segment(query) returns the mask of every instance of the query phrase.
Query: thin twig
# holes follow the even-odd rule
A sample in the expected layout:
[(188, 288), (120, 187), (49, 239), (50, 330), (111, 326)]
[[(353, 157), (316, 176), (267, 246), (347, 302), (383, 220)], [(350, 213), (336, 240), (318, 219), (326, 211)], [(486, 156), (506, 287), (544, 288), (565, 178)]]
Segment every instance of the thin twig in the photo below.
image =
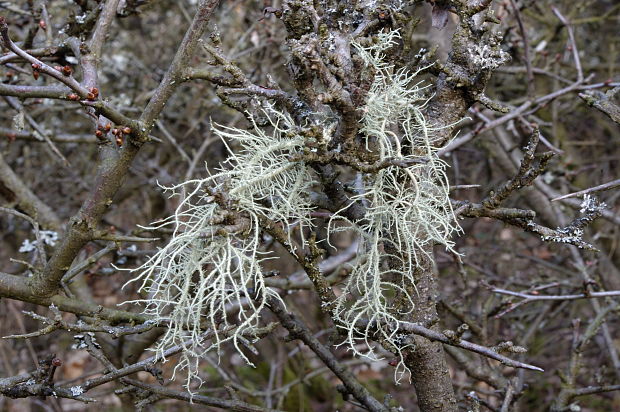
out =
[(569, 22), (559, 11), (556, 6), (552, 6), (551, 8), (553, 12), (567, 28), (571, 47), (574, 60), (578, 75), (577, 82), (580, 83), (584, 81), (584, 76), (581, 64), (579, 53), (574, 35), (572, 26)]
[(586, 189), (576, 192), (571, 193), (557, 197), (550, 200), (552, 201), (556, 201), (565, 199), (573, 197), (577, 197), (582, 196), (586, 194), (599, 191), (603, 191), (612, 189), (620, 186), (620, 179), (618, 179), (613, 181)]
[(334, 373), (343, 383), (351, 395), (371, 411), (379, 411), (383, 412), (388, 411), (386, 407), (372, 396), (372, 395), (356, 378), (350, 371), (341, 364), (329, 350), (315, 338), (307, 327), (300, 321), (286, 310), (282, 302), (272, 297), (269, 302), (269, 306), (271, 310), (278, 318), (282, 326), (289, 331), (291, 337), (302, 340), (321, 360), (325, 365), (331, 369)]
[(10, 208), (0, 207), (0, 211), (16, 216), (25, 220), (29, 222), (33, 227), (33, 231), (35, 235), (36, 241), (36, 246), (39, 259), (42, 264), (46, 263), (47, 259), (43, 242), (40, 232), (38, 222), (34, 219), (27, 215)]
[(498, 353), (493, 349), (460, 339), (456, 340), (451, 339), (441, 333), (417, 324), (408, 322), (400, 322), (397, 329), (425, 337), (428, 339), (441, 342), (445, 344), (465, 349), (498, 361), (505, 365), (517, 368), (521, 368), (541, 372), (545, 371), (541, 368), (514, 360), (504, 356)]
[(528, 97), (532, 98), (535, 93), (535, 89), (534, 76), (532, 68), (531, 60), (529, 52), (529, 41), (525, 31), (524, 25), (521, 16), (518, 6), (516, 4), (515, 0), (510, 0), (512, 8), (513, 8), (517, 22), (520, 34), (523, 41), (523, 45), (524, 57), (526, 66), (527, 74), (527, 93)]
[(42, 139), (49, 145), (53, 153), (58, 156), (65, 166), (69, 167), (71, 164), (66, 158), (59, 150), (53, 142), (49, 137), (46, 131), (27, 113), (25, 113), (22, 104), (17, 101), (14, 97), (7, 96), (3, 96), (4, 100), (14, 109), (19, 112), (23, 113), (26, 120), (35, 132), (35, 137), (38, 135)]
[(169, 398), (181, 400), (192, 403), (196, 403), (238, 412), (279, 412), (275, 409), (266, 408), (244, 402), (240, 400), (234, 399), (229, 400), (184, 392), (170, 389), (163, 386), (158, 386), (149, 384), (136, 380), (127, 378), (123, 378), (123, 382), (156, 394)]
[(526, 293), (516, 292), (504, 289), (494, 288), (492, 292), (504, 295), (514, 296), (525, 299), (527, 302), (538, 301), (546, 301), (553, 300), (557, 301), (572, 300), (596, 298), (600, 298), (620, 296), (620, 291), (591, 292), (578, 294), (564, 295), (535, 295)]
[(63, 277), (62, 282), (65, 283), (69, 282), (71, 279), (80, 273), (84, 270), (96, 263), (100, 258), (104, 256), (111, 251), (117, 249), (118, 247), (116, 243), (111, 243), (105, 247), (82, 261), (78, 264), (72, 267)]

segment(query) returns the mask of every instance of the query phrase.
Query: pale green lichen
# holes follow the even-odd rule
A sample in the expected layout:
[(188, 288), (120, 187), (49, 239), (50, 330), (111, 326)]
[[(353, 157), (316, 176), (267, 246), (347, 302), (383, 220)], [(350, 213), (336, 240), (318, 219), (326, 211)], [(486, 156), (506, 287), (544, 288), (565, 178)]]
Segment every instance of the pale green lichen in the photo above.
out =
[[(150, 228), (173, 227), (174, 232), (170, 242), (140, 267), (133, 271), (139, 273), (131, 282), (142, 281), (139, 290), (147, 294), (148, 298), (131, 301), (146, 305), (145, 313), (169, 324), (155, 349), (162, 358), (166, 348), (175, 345), (184, 345), (184, 352), (176, 368), (189, 369), (189, 379), (196, 377), (197, 363), (203, 354), (212, 349), (220, 349), (223, 343), (231, 341), (244, 359), (249, 362), (239, 345), (259, 324), (259, 316), (269, 297), (279, 298), (277, 293), (265, 286), (261, 262), (268, 257), (260, 252), (261, 240), (259, 215), (280, 222), (301, 222), (302, 226), (310, 225), (308, 192), (313, 178), (303, 163), (288, 161), (290, 156), (301, 151), (304, 145), (303, 137), (290, 132), (295, 129), (291, 118), (269, 107), (265, 111), (272, 121), (272, 132), (268, 134), (256, 125), (250, 130), (216, 126), (213, 131), (224, 139), (231, 139), (241, 146), (239, 151), (231, 153), (227, 161), (230, 168), (205, 179), (189, 181), (168, 189), (175, 192), (184, 187), (188, 194), (181, 202), (173, 216), (157, 223)], [(215, 331), (214, 339), (203, 343), (201, 336), (206, 326)], [(231, 318), (226, 312), (231, 307), (237, 308), (237, 314)]]
[[(417, 73), (408, 73), (404, 70), (398, 70), (383, 61), (383, 53), (396, 42), (397, 32), (381, 33), (379, 42), (369, 49), (354, 44), (366, 64), (374, 69), (376, 74), (364, 110), (361, 131), (365, 137), (367, 149), (378, 151), (380, 159), (397, 159), (410, 166), (390, 166), (376, 173), (364, 175), (363, 191), (353, 199), (363, 201), (367, 208), (365, 218), (359, 223), (348, 222), (350, 226), (361, 238), (358, 254), (365, 257), (352, 271), (342, 293), (337, 300), (334, 313), (339, 323), (347, 332), (345, 343), (354, 353), (376, 359), (375, 351), (369, 341), (369, 326), (380, 332), (382, 340), (400, 353), (403, 343), (397, 327), (399, 321), (414, 309), (414, 302), (407, 285), (415, 285), (414, 273), (421, 257), (431, 258), (432, 246), (439, 243), (452, 250), (453, 243), (450, 239), (459, 229), (450, 203), (448, 179), (445, 173), (446, 164), (437, 155), (438, 148), (433, 145), (433, 129), (426, 121), (422, 112), (426, 101), (419, 83), (415, 82)], [(407, 370), (401, 358), (397, 379)], [(332, 221), (332, 228), (337, 220), (347, 220), (339, 214)], [(404, 313), (402, 307), (409, 307)]]
[[(301, 159), (309, 147), (301, 130), (288, 115), (268, 106), (264, 113), (271, 123), (270, 134), (254, 123), (250, 130), (218, 126), (213, 130), (226, 141), (235, 142), (240, 150), (229, 150), (228, 168), (205, 179), (186, 182), (171, 189), (185, 188), (188, 193), (172, 217), (157, 223), (154, 227), (173, 226), (174, 232), (170, 242), (136, 271), (141, 290), (148, 296), (136, 301), (145, 305), (147, 314), (168, 322), (169, 326), (155, 349), (162, 356), (167, 347), (184, 344), (185, 350), (177, 367), (189, 368), (189, 379), (195, 377), (199, 359), (208, 351), (230, 341), (247, 361), (240, 345), (259, 325), (260, 315), (269, 297), (279, 298), (276, 292), (267, 288), (261, 262), (269, 256), (261, 252), (261, 218), (267, 218), (283, 227), (290, 238), (289, 224), (301, 224), (301, 245), (306, 247), (302, 229), (310, 226), (312, 205), (308, 195), (314, 183), (314, 172)], [(376, 172), (363, 174), (357, 179), (358, 193), (352, 200), (362, 202), (367, 208), (365, 218), (358, 222), (349, 221), (339, 211), (328, 224), (329, 234), (350, 229), (359, 239), (359, 261), (355, 264), (342, 292), (333, 304), (333, 317), (339, 327), (346, 329), (345, 344), (357, 355), (377, 358), (370, 340), (370, 327), (382, 334), (371, 336), (399, 353), (406, 345), (397, 325), (414, 307), (413, 292), (406, 285), (415, 285), (414, 274), (421, 258), (429, 258), (435, 243), (452, 249), (451, 237), (458, 229), (448, 196), (449, 191), (444, 162), (439, 159), (433, 138), (434, 129), (427, 123), (422, 112), (426, 99), (414, 73), (398, 70), (384, 60), (384, 54), (397, 40), (398, 32), (379, 33), (377, 44), (367, 47), (352, 43), (374, 77), (363, 111), (360, 133), (368, 150), (380, 160), (396, 160), (394, 164)], [(203, 342), (201, 336), (209, 326), (216, 332), (214, 339)], [(325, 127), (323, 140), (330, 141), (333, 130)], [(238, 308), (235, 317), (225, 314), (230, 307)], [(399, 373), (405, 368), (401, 358)]]

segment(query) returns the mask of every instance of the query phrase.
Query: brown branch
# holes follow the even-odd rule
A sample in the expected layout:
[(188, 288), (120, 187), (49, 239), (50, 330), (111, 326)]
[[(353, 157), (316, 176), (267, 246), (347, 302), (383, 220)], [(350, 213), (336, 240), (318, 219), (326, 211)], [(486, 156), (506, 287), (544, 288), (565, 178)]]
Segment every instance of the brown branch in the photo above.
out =
[(116, 11), (120, 0), (106, 0), (102, 10), (98, 18), (97, 23), (88, 44), (89, 51), (94, 60), (95, 66), (96, 67), (101, 58), (103, 45), (107, 37), (112, 22), (116, 16)]
[(28, 113), (24, 113), (23, 105), (13, 97), (7, 96), (3, 96), (3, 99), (14, 109), (20, 113), (23, 113), (25, 119), (33, 130), (47, 143), (54, 154), (63, 162), (65, 166), (70, 166), (70, 163), (65, 157), (58, 149), (52, 141), (47, 135), (47, 133), (43, 127), (38, 124)]
[(499, 389), (505, 386), (507, 382), (506, 378), (488, 364), (488, 362), (484, 363), (478, 359), (474, 359), (466, 355), (466, 353), (453, 346), (446, 345), (444, 349), (471, 378), (484, 382), (497, 389)]
[[(529, 113), (533, 113), (546, 106), (549, 102), (567, 94), (575, 91), (596, 89), (616, 85), (615, 83), (600, 83), (587, 85), (583, 85), (582, 82), (575, 82), (561, 89), (559, 89), (546, 95), (539, 97), (532, 101), (528, 100), (505, 115), (487, 122), (482, 126), (459, 137), (454, 139), (447, 145), (438, 151), (438, 155), (444, 156), (470, 141), (481, 134), (485, 132), (493, 129), (523, 115), (529, 110)], [(456, 122), (460, 121), (462, 117), (453, 120)]]
[[(556, 198), (561, 196), (561, 193), (557, 192), (555, 189), (550, 186), (539, 180), (536, 183), (537, 188), (539, 188), (547, 197), (551, 199)], [(614, 211), (604, 209), (599, 212), (601, 212), (601, 216), (613, 224), (620, 225), (620, 217), (618, 217)], [(568, 198), (564, 199), (561, 199), (562, 203), (566, 204), (570, 206), (574, 209), (580, 210), (583, 202), (580, 200), (572, 198)]]
[[(114, 368), (110, 371), (101, 376), (89, 379), (82, 385), (81, 385), (85, 392), (93, 388), (140, 371), (150, 371), (156, 363), (182, 352), (188, 345), (197, 343), (195, 341), (189, 340), (165, 350), (161, 356), (157, 354), (130, 365), (118, 369)], [(277, 327), (277, 323), (273, 322), (262, 328), (256, 329), (252, 331), (252, 338), (262, 337), (273, 331)], [(214, 336), (213, 330), (207, 330), (198, 338), (201, 342), (210, 339)], [(234, 333), (234, 328), (232, 327), (227, 330), (220, 331), (223, 333)]]
[(400, 322), (397, 329), (422, 336), (430, 340), (437, 341), (449, 345), (462, 348), (479, 354), (498, 361), (505, 365), (515, 368), (521, 368), (536, 371), (543, 372), (544, 370), (538, 367), (517, 361), (504, 356), (498, 353), (493, 349), (460, 339), (456, 340), (452, 339), (441, 333), (417, 324), (406, 322)]
[(185, 392), (173, 390), (165, 387), (148, 384), (137, 380), (127, 378), (123, 378), (122, 381), (127, 384), (143, 389), (152, 393), (160, 395), (167, 398), (182, 400), (187, 402), (200, 404), (232, 411), (243, 412), (283, 412), (278, 410), (254, 405), (235, 399), (228, 400)]
[[(217, 47), (203, 42), (202, 46), (214, 59), (216, 65), (221, 66), (224, 71), (230, 74), (233, 78), (215, 74), (206, 69), (196, 69), (190, 68), (185, 70), (182, 80), (207, 80), (217, 85), (228, 87), (220, 89), (220, 96), (226, 96), (232, 94), (241, 94), (261, 96), (273, 100), (282, 105), (292, 114), (300, 119), (307, 116), (308, 108), (302, 100), (280, 89), (274, 82), (270, 81), (269, 87), (265, 87), (258, 85), (252, 83), (238, 66), (233, 62)], [(212, 36), (216, 44), (219, 44), (219, 38)]]
[[(579, 328), (580, 324), (577, 318), (573, 323), (574, 331), (571, 358), (567, 369), (567, 374), (563, 374), (563, 384), (560, 393), (556, 396), (555, 400), (550, 409), (553, 412), (565, 411), (571, 401), (577, 394), (579, 390), (576, 387), (578, 375), (583, 365), (583, 353), (586, 346), (596, 335), (600, 329), (606, 325), (604, 317), (617, 310), (620, 305), (619, 303), (613, 303), (603, 309), (599, 307), (594, 307), (597, 313), (595, 318), (591, 319), (583, 335), (579, 335)], [(586, 395), (598, 392), (594, 391), (589, 393), (586, 389), (581, 395)], [(610, 390), (616, 390), (615, 384)]]
[(582, 388), (574, 389), (572, 392), (572, 396), (575, 397), (584, 396), (593, 394), (602, 393), (620, 390), (620, 385), (609, 385), (605, 386), (590, 386)]
[(25, 382), (32, 378), (34, 378), (35, 374), (34, 372), (29, 372), (27, 373), (23, 373), (19, 375), (4, 378), (0, 378), (0, 393), (20, 383)]
[[(65, 47), (51, 46), (53, 47), (46, 47), (34, 49), (25, 50), (26, 53), (32, 56), (37, 57), (49, 57), (64, 51)], [(13, 52), (10, 52), (0, 56), (0, 65), (4, 65), (11, 62), (20, 60), (22, 58)]]
[[(276, 287), (284, 290), (307, 289), (312, 289), (315, 285), (307, 276), (306, 270), (301, 270), (283, 278), (269, 278), (265, 279), (265, 284), (270, 287)], [(359, 241), (353, 241), (350, 246), (339, 254), (328, 258), (322, 261), (318, 265), (318, 269), (320, 273), (327, 274), (333, 271), (339, 267), (352, 260), (357, 254), (359, 245)], [(325, 279), (331, 285), (340, 281), (342, 276), (336, 274)]]
[(357, 157), (345, 153), (333, 151), (322, 153), (308, 152), (291, 157), (290, 161), (302, 161), (307, 163), (320, 165), (337, 164), (346, 165), (358, 171), (365, 173), (375, 173), (383, 169), (393, 166), (406, 168), (415, 164), (423, 164), (427, 162), (426, 158), (415, 159), (407, 158), (386, 158), (371, 164), (360, 161)]
[(455, 215), (472, 218), (479, 217), (487, 217), (508, 222), (517, 219), (525, 219), (530, 220), (536, 217), (536, 213), (531, 210), (512, 208), (496, 208), (490, 209), (481, 204), (476, 204), (465, 201), (458, 201), (453, 202), (456, 208)]
[[(54, 135), (50, 135), (49, 139), (55, 143), (84, 143), (93, 144), (98, 142), (94, 135), (78, 134), (58, 134)], [(34, 142), (45, 142), (32, 132), (24, 130), (19, 131), (3, 127), (0, 127), (0, 136), (6, 137), (9, 141), (16, 139)]]
[(60, 85), (40, 86), (16, 85), (12, 85), (0, 83), (0, 95), (7, 96), (12, 96), (22, 98), (48, 98), (66, 100), (70, 100), (68, 96), (70, 95), (71, 89), (65, 86)]
[(78, 400), (84, 402), (93, 402), (96, 400), (75, 393), (70, 389), (58, 386), (53, 383), (53, 376), (57, 367), (63, 362), (52, 355), (44, 359), (40, 360), (36, 370), (28, 373), (6, 378), (0, 378), (0, 394), (10, 398), (24, 398), (36, 396), (51, 396)]
[[(0, 42), (6, 47), (25, 60), (30, 63), (35, 71), (46, 74), (52, 77), (67, 86), (73, 93), (58, 95), (58, 90), (43, 88), (29, 88), (28, 86), (0, 86), (0, 95), (3, 87), (7, 94), (23, 97), (25, 96), (15, 94), (22, 87), (26, 97), (48, 97), (75, 101), (79, 100), (82, 105), (94, 108), (96, 112), (101, 114), (119, 124), (130, 126), (134, 135), (143, 140), (147, 140), (148, 136), (146, 129), (136, 122), (129, 119), (120, 112), (108, 104), (98, 99), (98, 92), (95, 94), (92, 87), (86, 87), (79, 83), (71, 74), (67, 75), (52, 67), (21, 49), (11, 40), (8, 34), (8, 26), (5, 18), (0, 15)], [(91, 77), (96, 75), (96, 71), (91, 67), (87, 67), (85, 73)], [(37, 92), (48, 95), (40, 96), (34, 96)], [(91, 79), (91, 84), (94, 84), (96, 77)]]
[(620, 87), (616, 87), (610, 90), (606, 93), (604, 93), (593, 91), (579, 94), (579, 97), (583, 100), (590, 106), (595, 108), (607, 115), (611, 120), (620, 125), (620, 105), (616, 104), (611, 98), (620, 91)]
[(207, 24), (216, 7), (219, 3), (219, 0), (202, 0), (199, 5), (198, 10), (182, 42), (167, 71), (156, 90), (154, 91), (151, 99), (144, 110), (140, 118), (140, 122), (149, 130), (154, 126), (154, 123), (163, 109), (166, 103), (183, 80), (184, 71), (193, 55), (198, 44), (207, 27)]
[(309, 242), (310, 253), (304, 256), (300, 250), (289, 243), (289, 238), (282, 228), (272, 221), (264, 217), (260, 217), (260, 226), (268, 233), (276, 239), (303, 268), (313, 285), (315, 290), (321, 301), (321, 309), (329, 316), (334, 303), (336, 299), (335, 295), (320, 269), (318, 262), (322, 252), (316, 245), (316, 233), (312, 234)]
[(95, 264), (100, 258), (104, 256), (111, 251), (118, 249), (118, 245), (115, 243), (110, 243), (109, 245), (103, 248), (82, 261), (74, 266), (69, 270), (65, 274), (62, 279), (63, 284), (67, 285), (70, 280), (89, 267)]
[[(163, 352), (163, 358), (158, 355), (155, 355), (130, 365), (125, 366), (121, 368), (110, 371), (101, 376), (89, 379), (81, 386), (85, 392), (93, 388), (118, 379), (131, 374), (142, 371), (147, 371), (154, 366), (156, 362), (160, 361), (164, 358), (168, 358), (183, 351), (186, 346), (194, 342), (184, 342), (183, 344), (177, 345), (168, 349)], [(204, 341), (213, 337), (213, 332), (209, 330), (203, 333), (200, 339)]]
[[(175, 56), (172, 63), (150, 102), (145, 109), (140, 119), (138, 130), (132, 131), (137, 138), (133, 143), (125, 145), (120, 153), (114, 160), (106, 159), (100, 163), (93, 190), (82, 206), (79, 212), (71, 220), (69, 229), (42, 273), (35, 276), (32, 283), (33, 290), (43, 296), (51, 296), (55, 293), (66, 270), (84, 245), (93, 238), (99, 222), (110, 204), (115, 194), (121, 186), (123, 179), (140, 148), (140, 143), (148, 139), (148, 135), (165, 104), (177, 87), (176, 81), (192, 55), (200, 38), (206, 29), (207, 23), (213, 11), (219, 0), (205, 0), (200, 3), (198, 11)], [(107, 117), (115, 121), (114, 113), (107, 113), (100, 108), (106, 107), (99, 101), (94, 103), (99, 104), (98, 110)]]
[(535, 91), (535, 87), (534, 78), (531, 61), (529, 47), (529, 42), (524, 26), (523, 22), (521, 18), (521, 14), (515, 0), (510, 0), (511, 5), (513, 10), (514, 11), (518, 26), (520, 35), (523, 41), (524, 60), (525, 60), (527, 75), (527, 94), (529, 98), (533, 98)]
[(112, 324), (127, 322), (138, 322), (142, 323), (148, 321), (149, 317), (138, 313), (134, 313), (115, 309), (106, 308), (100, 305), (95, 304), (75, 299), (61, 295), (43, 296), (37, 293), (31, 287), (29, 278), (7, 274), (0, 272), (0, 297), (14, 299), (43, 306), (47, 306), (54, 305), (63, 311), (86, 316), (108, 320)]
[(576, 42), (572, 26), (568, 20), (563, 16), (555, 6), (552, 6), (551, 8), (553, 12), (567, 28), (572, 51), (576, 69), (577, 69), (578, 77), (577, 82), (580, 83), (584, 81), (584, 76), (581, 64), (579, 53)]
[(321, 360), (325, 365), (331, 369), (334, 373), (343, 383), (346, 388), (353, 396), (369, 410), (374, 412), (379, 411), (386, 412), (388, 408), (375, 399), (365, 387), (361, 385), (352, 373), (341, 364), (337, 360), (327, 347), (321, 344), (308, 328), (292, 314), (288, 313), (281, 301), (272, 297), (268, 303), (270, 309), (279, 319), (282, 326), (287, 329), (292, 338), (299, 339), (303, 341)]
[[(82, 84), (89, 90), (97, 90), (97, 94), (100, 95), (100, 87), (98, 77), (98, 67), (101, 61), (103, 45), (107, 37), (112, 22), (116, 15), (119, 0), (107, 0), (104, 5), (97, 19), (97, 22), (93, 31), (89, 42), (83, 47), (80, 41), (76, 39), (69, 39), (74, 41), (70, 43), (76, 55), (80, 60), (83, 74)], [(98, 129), (109, 122), (105, 116), (96, 117), (95, 125)], [(115, 120), (116, 123), (136, 127), (138, 125), (125, 122), (121, 123)], [(91, 107), (90, 112), (97, 110)]]
[(539, 142), (540, 134), (538, 127), (535, 125), (527, 146), (519, 169), (516, 175), (509, 180), (496, 191), (491, 193), (488, 197), (481, 202), (484, 206), (490, 209), (498, 207), (505, 199), (518, 189), (531, 185), (535, 178), (544, 172), (547, 164), (554, 154), (553, 152), (548, 152), (542, 154), (538, 164), (534, 164), (535, 156), (535, 152)]
[(612, 189), (620, 186), (620, 179), (618, 179), (613, 181), (586, 189), (557, 197), (550, 200), (552, 201), (563, 200), (572, 197), (577, 197), (582, 196), (586, 194), (595, 192), (600, 191), (604, 191)]
[(490, 208), (482, 204), (475, 204), (467, 202), (454, 202), (457, 208), (454, 213), (458, 216), (462, 216), (471, 218), (482, 217), (489, 217), (520, 228), (528, 232), (535, 233), (541, 236), (544, 241), (550, 241), (571, 244), (578, 247), (596, 251), (595, 247), (581, 239), (580, 231), (588, 224), (601, 215), (602, 210), (598, 210), (586, 213), (584, 216), (577, 218), (566, 227), (553, 229), (539, 224), (533, 221), (536, 214), (534, 211), (514, 208)]
[(119, 326), (97, 325), (87, 324), (83, 322), (79, 323), (71, 323), (63, 320), (58, 308), (53, 306), (49, 308), (57, 315), (52, 319), (39, 315), (33, 312), (23, 311), (24, 314), (42, 323), (47, 326), (34, 332), (20, 335), (13, 335), (3, 336), (2, 339), (21, 339), (42, 336), (53, 332), (57, 330), (65, 330), (74, 333), (101, 332), (109, 334), (117, 338), (123, 336), (135, 334), (140, 334), (148, 331), (156, 327), (156, 322), (148, 322), (135, 326)]
[(94, 399), (79, 395), (74, 395), (70, 389), (59, 387), (52, 384), (44, 383), (36, 383), (30, 384), (27, 382), (23, 382), (0, 392), (5, 396), (11, 398), (43, 397), (52, 396), (59, 398), (63, 398), (76, 400), (87, 403), (92, 402), (96, 402), (96, 400)]
[(499, 294), (518, 297), (525, 300), (518, 303), (522, 304), (537, 301), (547, 301), (552, 300), (559, 301), (583, 299), (600, 298), (620, 296), (620, 291), (589, 292), (585, 293), (568, 295), (535, 295), (526, 293), (516, 292), (499, 288), (495, 288), (491, 291)]
[(84, 99), (87, 99), (88, 95), (90, 92), (87, 88), (83, 87), (78, 81), (71, 76), (66, 75), (26, 52), (17, 46), (10, 38), (8, 32), (8, 26), (6, 20), (3, 16), (0, 16), (0, 38), (2, 45), (32, 65), (34, 70), (41, 72), (50, 76), (64, 84)]
[[(572, 84), (573, 82), (560, 76), (555, 73), (536, 67), (532, 67), (531, 70), (533, 74), (538, 74), (546, 76), (559, 81), (566, 84)], [(518, 73), (528, 73), (528, 67), (510, 66), (506, 66), (497, 69), (496, 72), (499, 73), (515, 74)]]

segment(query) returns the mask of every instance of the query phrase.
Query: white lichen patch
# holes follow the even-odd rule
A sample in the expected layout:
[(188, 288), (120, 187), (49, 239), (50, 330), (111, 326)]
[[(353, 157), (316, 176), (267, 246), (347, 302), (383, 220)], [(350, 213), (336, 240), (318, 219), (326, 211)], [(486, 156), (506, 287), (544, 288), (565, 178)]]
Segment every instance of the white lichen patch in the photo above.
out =
[(583, 214), (593, 213), (597, 213), (605, 209), (608, 206), (603, 202), (599, 202), (595, 197), (585, 193), (583, 200), (581, 204), (580, 213)]
[[(39, 233), (40, 238), (43, 243), (50, 246), (55, 246), (58, 239), (58, 233), (54, 231), (41, 230)], [(38, 240), (33, 240), (25, 239), (20, 247), (18, 251), (21, 253), (25, 253), (30, 252), (35, 250), (38, 243)]]
[(569, 225), (563, 228), (558, 228), (551, 234), (541, 236), (541, 240), (560, 243), (571, 244), (581, 248), (596, 250), (593, 246), (583, 240), (584, 228), (601, 214), (607, 206), (603, 201), (599, 203), (597, 199), (589, 194), (585, 194), (581, 204), (580, 212), (581, 216), (576, 219)]
[(72, 396), (76, 397), (81, 395), (84, 393), (84, 389), (80, 386), (74, 386), (70, 388), (70, 389)]
[[(162, 359), (165, 349), (175, 345), (182, 345), (185, 349), (176, 368), (189, 369), (188, 381), (195, 376), (198, 359), (211, 349), (219, 351), (223, 343), (231, 341), (241, 356), (249, 363), (240, 345), (259, 326), (260, 314), (270, 296), (279, 299), (278, 294), (265, 286), (261, 262), (268, 257), (259, 251), (261, 244), (260, 218), (267, 218), (287, 226), (294, 221), (304, 227), (310, 225), (310, 205), (308, 193), (313, 180), (308, 168), (301, 162), (289, 161), (290, 156), (301, 153), (305, 145), (304, 138), (296, 133), (293, 119), (267, 106), (264, 113), (271, 121), (271, 132), (267, 133), (254, 123), (251, 131), (214, 125), (214, 132), (225, 141), (236, 142), (241, 148), (231, 153), (226, 163), (231, 167), (205, 179), (189, 181), (168, 189), (175, 193), (184, 188), (187, 193), (173, 216), (155, 224), (154, 229), (172, 225), (174, 233), (170, 242), (142, 266), (134, 270), (138, 275), (131, 281), (141, 281), (140, 290), (148, 297), (133, 302), (145, 304), (145, 313), (169, 324), (155, 349)], [(213, 339), (204, 342), (202, 336), (206, 327), (215, 332)], [(238, 307), (238, 313), (231, 319), (226, 313), (227, 307)]]
[(487, 44), (476, 44), (470, 51), (470, 59), (476, 66), (485, 69), (495, 69), (510, 60), (510, 55), (498, 47), (492, 47)]

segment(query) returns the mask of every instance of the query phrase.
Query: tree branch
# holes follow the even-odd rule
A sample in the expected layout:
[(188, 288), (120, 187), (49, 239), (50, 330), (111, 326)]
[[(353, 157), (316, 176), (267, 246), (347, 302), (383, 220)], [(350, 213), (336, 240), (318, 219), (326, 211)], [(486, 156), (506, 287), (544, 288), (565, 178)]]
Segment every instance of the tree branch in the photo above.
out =
[(338, 362), (334, 355), (312, 335), (311, 331), (293, 315), (287, 312), (284, 306), (279, 300), (272, 298), (269, 302), (270, 309), (280, 321), (281, 325), (289, 331), (291, 337), (302, 340), (310, 349), (312, 349), (325, 365), (331, 369), (334, 373), (343, 383), (347, 390), (361, 403), (369, 410), (375, 412), (383, 412), (388, 411), (388, 408), (375, 399), (365, 387), (359, 383), (355, 377), (351, 372)]

